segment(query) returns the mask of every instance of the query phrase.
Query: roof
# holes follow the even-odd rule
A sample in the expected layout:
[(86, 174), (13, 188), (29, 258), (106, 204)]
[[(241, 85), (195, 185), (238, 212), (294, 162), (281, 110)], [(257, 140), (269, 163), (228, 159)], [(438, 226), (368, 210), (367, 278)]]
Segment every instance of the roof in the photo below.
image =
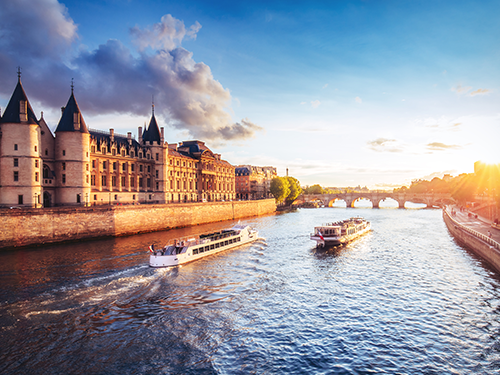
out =
[(160, 133), (154, 113), (153, 113), (148, 127), (142, 135), (143, 141), (148, 142), (156, 142), (160, 143), (161, 142), (161, 138)]
[(27, 102), (27, 122), (31, 124), (38, 124), (36, 117), (28, 100), (22, 85), (20, 78), (19, 77), (16, 87), (6, 108), (0, 120), (0, 123), (21, 123), (20, 112), (20, 102), (23, 101)]
[[(55, 132), (74, 132), (89, 133), (83, 117), (81, 116), (81, 112), (72, 91), (70, 97), (66, 106), (63, 111), (61, 118)], [(75, 122), (75, 114), (78, 114), (78, 118), (77, 122)]]
[[(125, 149), (132, 150), (139, 150), (144, 148), (136, 140), (132, 138), (130, 144), (128, 137), (116, 134), (114, 134), (114, 143), (116, 143), (117, 147), (121, 149), (122, 145)], [(95, 130), (90, 130), (89, 132), (92, 138), (97, 140), (97, 148), (100, 152), (100, 147), (101, 143), (105, 143), (107, 148), (110, 148), (111, 144), (111, 134), (103, 131)]]

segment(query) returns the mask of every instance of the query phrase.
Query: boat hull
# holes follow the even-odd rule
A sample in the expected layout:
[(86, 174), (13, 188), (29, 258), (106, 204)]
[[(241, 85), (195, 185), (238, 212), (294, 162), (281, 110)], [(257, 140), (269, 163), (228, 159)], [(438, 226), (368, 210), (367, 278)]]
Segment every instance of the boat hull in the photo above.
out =
[[(157, 268), (172, 267), (188, 263), (202, 258), (247, 244), (256, 241), (258, 238), (258, 232), (247, 228), (246, 228), (240, 232), (240, 234), (217, 241), (213, 241), (204, 243), (204, 246), (184, 247), (178, 254), (168, 255), (162, 255), (157, 252), (150, 255), (149, 263), (151, 267)], [(199, 252), (202, 247), (213, 247), (213, 249), (209, 249), (205, 251)]]
[(330, 237), (328, 236), (323, 236), (323, 238), (316, 234), (312, 234), (309, 239), (316, 241), (318, 247), (328, 247), (344, 245), (354, 240), (367, 233), (371, 230), (371, 226), (368, 222), (366, 227), (360, 230), (355, 233), (349, 235), (335, 236)]

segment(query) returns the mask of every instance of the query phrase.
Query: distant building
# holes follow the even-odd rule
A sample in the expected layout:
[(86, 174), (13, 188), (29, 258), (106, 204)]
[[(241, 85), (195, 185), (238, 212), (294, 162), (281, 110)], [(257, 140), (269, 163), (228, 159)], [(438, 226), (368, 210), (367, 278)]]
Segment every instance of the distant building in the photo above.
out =
[(0, 120), (0, 206), (24, 206), (45, 207), (65, 205), (125, 204), (228, 200), (235, 198), (235, 168), (218, 154), (213, 153), (202, 141), (185, 141), (178, 144), (168, 144), (164, 138), (164, 128), (159, 128), (153, 110), (148, 127), (142, 132), (142, 126), (138, 130), (138, 142), (128, 132), (127, 136), (116, 134), (112, 128), (109, 132), (89, 129), (84, 120), (72, 89), (70, 97), (62, 112), (60, 120), (53, 135), (42, 115), (40, 119), (36, 118), (22, 85), (19, 72), (18, 83)]
[(235, 181), (236, 199), (262, 199), (271, 197), (270, 188), (271, 180), (277, 176), (277, 171), (275, 167), (262, 167), (246, 165), (235, 166)]

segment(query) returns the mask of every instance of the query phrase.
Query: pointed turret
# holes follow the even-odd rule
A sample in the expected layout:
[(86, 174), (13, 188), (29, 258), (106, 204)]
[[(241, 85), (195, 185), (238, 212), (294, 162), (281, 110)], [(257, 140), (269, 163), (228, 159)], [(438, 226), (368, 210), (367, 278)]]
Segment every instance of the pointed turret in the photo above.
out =
[(55, 132), (75, 132), (88, 133), (88, 129), (84, 120), (77, 102), (74, 96), (73, 89), (72, 87), (71, 95), (66, 106), (65, 106), (60, 120)]
[(0, 120), (0, 123), (21, 123), (38, 124), (36, 117), (28, 100), (25, 92), (22, 85), (20, 77), (20, 70), (18, 73), (18, 82), (9, 102)]
[(161, 142), (161, 137), (160, 132), (154, 113), (154, 105), (153, 103), (152, 110), (152, 116), (148, 127), (144, 132), (142, 136), (142, 139), (144, 143), (149, 142), (157, 142), (159, 145)]

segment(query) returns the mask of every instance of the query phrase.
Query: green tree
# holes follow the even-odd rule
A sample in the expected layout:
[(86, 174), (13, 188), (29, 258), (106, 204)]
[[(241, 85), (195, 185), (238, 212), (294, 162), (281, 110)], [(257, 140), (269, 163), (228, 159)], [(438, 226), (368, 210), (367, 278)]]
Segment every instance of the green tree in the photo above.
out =
[(304, 192), (306, 194), (322, 194), (324, 193), (324, 189), (318, 184), (314, 184), (316, 185), (309, 186)]
[(290, 193), (288, 195), (285, 199), (285, 204), (287, 205), (291, 205), (297, 198), (302, 192), (302, 187), (301, 189), (300, 183), (296, 178), (292, 177), (286, 177), (287, 181), (288, 179)]
[(287, 198), (290, 193), (290, 189), (288, 179), (285, 177), (276, 177), (271, 180), (270, 189), (271, 194), (273, 195), (277, 203), (281, 203), (282, 202)]

